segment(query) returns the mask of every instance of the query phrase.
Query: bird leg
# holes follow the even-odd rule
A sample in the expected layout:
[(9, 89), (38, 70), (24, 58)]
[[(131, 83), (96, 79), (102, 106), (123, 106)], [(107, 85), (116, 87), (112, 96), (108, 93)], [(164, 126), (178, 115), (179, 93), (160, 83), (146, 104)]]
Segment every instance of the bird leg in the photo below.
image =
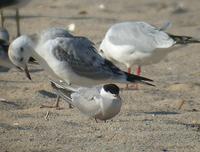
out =
[[(136, 75), (140, 76), (141, 74), (141, 66), (138, 66), (137, 68)], [(137, 84), (139, 83), (135, 84), (135, 89), (138, 90), (139, 88), (139, 84)]]
[(16, 20), (17, 32), (17, 36), (18, 38), (21, 34), (20, 29), (20, 20), (19, 9), (16, 9)]
[(5, 19), (3, 15), (3, 10), (0, 11), (1, 19), (1, 27), (4, 28), (4, 23)]
[(59, 110), (63, 109), (59, 107), (60, 96), (58, 94), (57, 96), (55, 105), (41, 105), (40, 108), (57, 108), (55, 109)]
[(70, 103), (69, 105), (69, 109), (73, 109), (73, 107)]
[(97, 119), (96, 118), (95, 116), (95, 122), (98, 123)]
[[(131, 85), (131, 89), (136, 90), (140, 89), (139, 88), (138, 83), (137, 84)], [(136, 75), (140, 76), (141, 74), (141, 66), (138, 66), (136, 73)], [(131, 74), (131, 68), (128, 68), (128, 74)], [(125, 89), (130, 89), (130, 86), (129, 88), (127, 83)]]
[(139, 77), (141, 74), (141, 66), (138, 66), (136, 73)]
[[(128, 68), (128, 69), (127, 73), (130, 74), (131, 74), (131, 68)], [(129, 88), (128, 85), (127, 83), (125, 89), (128, 89)]]

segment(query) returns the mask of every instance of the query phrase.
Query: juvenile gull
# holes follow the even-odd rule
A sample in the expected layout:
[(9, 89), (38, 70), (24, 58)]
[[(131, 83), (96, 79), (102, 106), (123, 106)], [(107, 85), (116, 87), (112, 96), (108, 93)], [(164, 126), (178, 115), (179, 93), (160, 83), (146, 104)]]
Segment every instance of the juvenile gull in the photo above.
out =
[(62, 86), (62, 85), (55, 82), (51, 81), (52, 86), (56, 92), (60, 96), (66, 101), (70, 104), (79, 109), (79, 111), (88, 116), (91, 117), (95, 118), (95, 119), (97, 123), (97, 119), (106, 121), (107, 120), (112, 118), (117, 115), (120, 111), (122, 103), (119, 94), (119, 87), (114, 84), (106, 84), (102, 86), (98, 86), (90, 88), (82, 87), (77, 88), (79, 89), (75, 89), (69, 86)]
[(166, 55), (177, 48), (173, 46), (177, 45), (182, 46), (191, 43), (199, 43), (200, 41), (192, 37), (186, 36), (180, 36), (172, 35), (163, 31), (171, 24), (166, 24), (161, 28), (157, 28), (145, 22), (123, 22), (121, 23), (117, 23), (110, 27), (105, 36), (100, 46), (99, 50), (99, 54), (105, 58), (111, 61), (116, 61), (125, 65), (128, 69), (128, 73), (131, 73), (131, 66), (135, 64), (138, 65), (137, 71), (137, 75), (141, 75), (141, 66), (156, 63), (163, 59)]
[(16, 20), (17, 32), (17, 36), (20, 36), (20, 21), (19, 8), (25, 5), (31, 1), (29, 0), (0, 0), (0, 4), (1, 22), (2, 27), (4, 27), (4, 24), (5, 18), (3, 14), (3, 9), (12, 8), (10, 9), (15, 9), (16, 11)]

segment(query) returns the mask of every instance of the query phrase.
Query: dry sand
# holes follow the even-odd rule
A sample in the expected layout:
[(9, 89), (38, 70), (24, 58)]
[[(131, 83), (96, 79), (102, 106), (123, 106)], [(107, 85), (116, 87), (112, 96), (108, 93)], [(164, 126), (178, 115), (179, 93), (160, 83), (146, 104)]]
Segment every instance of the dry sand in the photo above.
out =
[[(0, 97), (8, 99), (8, 102), (0, 102), (0, 152), (25, 152), (30, 151), (34, 152), (77, 151), (111, 151), (120, 152), (125, 151), (144, 152), (199, 152), (200, 150), (200, 49), (200, 45), (191, 45), (171, 53), (166, 59), (157, 64), (143, 67), (143, 75), (155, 80), (156, 87), (141, 86), (141, 89), (137, 91), (124, 91), (120, 93), (124, 100), (122, 109), (119, 115), (106, 123), (103, 122), (97, 123), (81, 114), (75, 109), (68, 109), (67, 104), (63, 101), (60, 103), (64, 110), (46, 109), (39, 109), (40, 105), (45, 103), (53, 104), (55, 100), (55, 94), (50, 98), (39, 93), (44, 90), (51, 91), (51, 88), (46, 77), (46, 73), (42, 70), (40, 66), (31, 66), (31, 73), (33, 81), (29, 81), (22, 73), (12, 68), (9, 72), (0, 72)], [(168, 31), (175, 34), (183, 34), (199, 37), (200, 29), (200, 0), (184, 0), (180, 1), (174, 0), (163, 1), (157, 0), (72, 0), (34, 0), (28, 5), (21, 10), (22, 18), (21, 25), (23, 33), (30, 34), (48, 27), (56, 26), (65, 27), (72, 23), (76, 23), (75, 35), (80, 35), (85, 36), (95, 42), (100, 41), (109, 27), (115, 23), (130, 20), (134, 21), (143, 20), (158, 26), (163, 24), (167, 20), (172, 21), (173, 25)], [(8, 18), (6, 24), (12, 36), (15, 36), (15, 24), (12, 11), (6, 11)], [(105, 6), (105, 10), (100, 10), (99, 6), (102, 2)], [(49, 110), (49, 115), (47, 119), (44, 117)], [(179, 109), (181, 102), (185, 103)]]

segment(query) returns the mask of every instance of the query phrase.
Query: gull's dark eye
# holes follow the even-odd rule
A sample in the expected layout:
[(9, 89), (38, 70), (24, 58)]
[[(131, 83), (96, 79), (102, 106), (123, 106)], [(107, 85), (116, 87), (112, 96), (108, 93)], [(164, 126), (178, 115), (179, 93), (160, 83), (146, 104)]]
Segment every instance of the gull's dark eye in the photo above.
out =
[(104, 53), (103, 50), (100, 50), (100, 53)]
[(21, 47), (20, 50), (22, 53), (24, 50), (24, 48)]
[(19, 59), (20, 62), (24, 61), (23, 60), (23, 57)]

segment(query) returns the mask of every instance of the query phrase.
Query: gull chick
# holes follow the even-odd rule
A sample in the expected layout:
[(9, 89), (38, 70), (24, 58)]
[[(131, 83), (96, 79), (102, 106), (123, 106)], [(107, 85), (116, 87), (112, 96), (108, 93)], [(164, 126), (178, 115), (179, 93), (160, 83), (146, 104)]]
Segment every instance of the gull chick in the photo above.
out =
[(170, 24), (166, 24), (161, 28), (157, 28), (145, 22), (123, 22), (121, 23), (117, 23), (110, 27), (105, 36), (100, 46), (99, 50), (99, 54), (105, 58), (112, 61), (116, 61), (125, 65), (128, 69), (128, 73), (131, 73), (131, 68), (133, 64), (138, 65), (137, 75), (141, 75), (141, 66), (156, 63), (162, 60), (167, 54), (176, 49), (175, 45), (184, 46), (190, 43), (200, 43), (200, 41), (192, 37), (186, 36), (178, 36), (164, 32), (168, 28)]
[(51, 81), (51, 84), (53, 88), (56, 92), (60, 96), (66, 101), (70, 104), (79, 109), (80, 112), (90, 117), (96, 118), (95, 119), (97, 123), (97, 120), (103, 120), (105, 121), (112, 118), (117, 115), (120, 111), (122, 103), (119, 94), (119, 87), (114, 84), (106, 84), (102, 86), (98, 86), (90, 88), (82, 87), (77, 88), (79, 89), (74, 89), (68, 86), (64, 86), (53, 81)]

